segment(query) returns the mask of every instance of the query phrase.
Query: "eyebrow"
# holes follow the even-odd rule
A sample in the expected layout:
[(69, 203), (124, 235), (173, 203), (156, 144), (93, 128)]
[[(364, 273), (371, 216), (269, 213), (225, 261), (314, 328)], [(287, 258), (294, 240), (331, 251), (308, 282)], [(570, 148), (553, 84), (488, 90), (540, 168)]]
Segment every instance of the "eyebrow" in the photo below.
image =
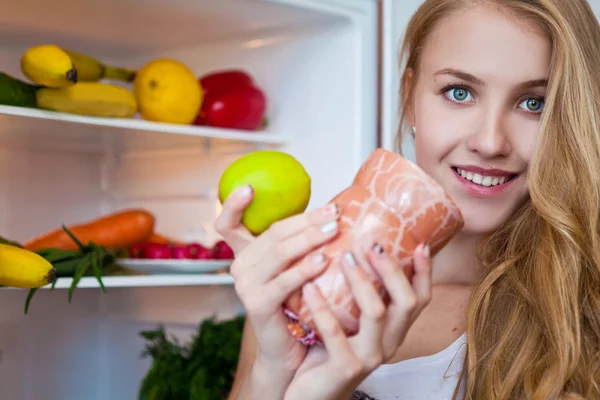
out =
[[(462, 80), (481, 86), (484, 86), (485, 84), (482, 80), (471, 74), (464, 71), (459, 70), (451, 68), (444, 68), (434, 73), (434, 76), (443, 75), (450, 75)], [(543, 78), (541, 79), (536, 79), (527, 81), (522, 83), (518, 85), (518, 89), (528, 89), (538, 87), (546, 87), (548, 84), (548, 79)]]

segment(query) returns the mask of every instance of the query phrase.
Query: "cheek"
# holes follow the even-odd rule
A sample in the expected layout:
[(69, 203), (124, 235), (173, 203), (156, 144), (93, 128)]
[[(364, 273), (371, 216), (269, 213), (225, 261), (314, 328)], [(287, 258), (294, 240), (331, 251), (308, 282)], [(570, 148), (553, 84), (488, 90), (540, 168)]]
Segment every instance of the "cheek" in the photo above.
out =
[(512, 151), (517, 158), (528, 165), (532, 157), (540, 125), (540, 121), (539, 117), (524, 115), (521, 111), (519, 114), (515, 113), (515, 115), (510, 126), (510, 140)]
[(457, 110), (455, 106), (441, 96), (430, 94), (423, 94), (415, 98), (415, 120), (417, 128), (415, 146), (415, 151), (417, 162), (425, 171), (434, 174), (433, 168), (448, 154), (459, 145), (463, 138), (467, 126), (473, 123), (472, 118), (466, 110)]

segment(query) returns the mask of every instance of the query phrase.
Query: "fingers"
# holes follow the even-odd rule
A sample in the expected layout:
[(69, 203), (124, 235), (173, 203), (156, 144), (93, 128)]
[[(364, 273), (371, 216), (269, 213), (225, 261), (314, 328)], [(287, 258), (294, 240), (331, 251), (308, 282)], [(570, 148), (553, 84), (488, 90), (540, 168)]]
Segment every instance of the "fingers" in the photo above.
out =
[(253, 272), (252, 280), (258, 283), (265, 282), (271, 279), (289, 266), (298, 259), (337, 236), (339, 229), (338, 223), (334, 220), (321, 225), (313, 225), (300, 232), (293, 236), (286, 239), (272, 247), (269, 250), (259, 262), (261, 265), (261, 270)]
[(346, 278), (350, 286), (353, 296), (359, 307), (361, 312), (360, 318), (359, 339), (360, 344), (356, 349), (357, 356), (360, 358), (368, 369), (377, 367), (382, 361), (382, 339), (383, 331), (386, 320), (386, 308), (380, 296), (367, 273), (357, 262), (352, 253), (346, 253), (342, 260), (343, 270)]
[(282, 220), (275, 223), (265, 232), (265, 239), (271, 242), (278, 242), (297, 234), (312, 226), (325, 224), (329, 222), (336, 221), (340, 214), (340, 210), (337, 204), (331, 204), (327, 205), (324, 207), (301, 214), (296, 215)]
[(416, 250), (414, 254), (414, 264), (415, 274), (413, 277), (413, 281), (412, 285), (417, 297), (417, 309), (420, 310), (426, 306), (430, 302), (432, 294), (432, 265), (428, 246), (420, 245)]
[[(260, 271), (251, 271), (252, 279), (255, 284), (264, 283), (284, 269), (296, 259), (336, 236), (338, 228), (337, 220), (340, 214), (339, 209), (334, 203), (325, 207), (301, 214), (276, 222), (253, 243), (252, 251), (241, 254), (239, 258), (243, 260), (242, 265), (260, 265)], [(239, 272), (232, 265), (232, 273), (236, 279)]]
[(331, 311), (326, 301), (323, 297), (318, 288), (312, 283), (307, 283), (303, 288), (303, 297), (312, 314), (315, 323), (329, 355), (331, 361), (335, 364), (343, 368), (350, 368), (356, 365), (357, 361), (352, 348), (340, 324)]
[[(257, 313), (267, 313), (279, 306), (286, 298), (303, 284), (318, 275), (327, 266), (327, 258), (309, 252), (332, 239), (338, 234), (338, 225), (337, 220), (339, 213), (336, 206), (329, 206), (324, 208), (284, 220), (273, 228), (275, 233), (267, 231), (267, 235), (258, 237), (235, 261), (230, 269), (235, 281), (235, 288), (247, 309), (251, 309)], [(301, 259), (293, 268), (289, 268), (292, 263)], [(279, 235), (287, 238), (282, 240), (278, 239)]]
[(382, 246), (376, 243), (372, 247), (367, 254), (367, 258), (369, 262), (374, 269), (380, 276), (389, 294), (393, 304), (400, 310), (404, 312), (412, 311), (416, 304), (416, 297), (411, 284), (408, 279), (403, 269), (399, 267), (394, 259), (387, 254)]
[(246, 185), (238, 188), (228, 196), (223, 205), (222, 211), (217, 218), (214, 224), (216, 231), (223, 236), (224, 240), (230, 245), (236, 254), (241, 252), (253, 239), (253, 236), (241, 223), (244, 211), (252, 201), (254, 193), (250, 185)]
[(391, 299), (387, 314), (385, 333), (382, 341), (384, 358), (386, 359), (392, 356), (403, 339), (412, 322), (429, 301), (431, 292), (431, 262), (427, 254), (428, 250), (421, 244), (415, 252), (415, 266), (416, 272), (414, 276), (412, 286), (403, 269), (399, 267), (394, 259), (380, 245), (375, 244), (366, 256), (368, 260), (375, 270), (381, 277)]
[(324, 256), (320, 254), (307, 257), (296, 266), (282, 273), (271, 281), (260, 285), (257, 282), (245, 277), (235, 281), (235, 289), (244, 306), (249, 313), (260, 318), (267, 317), (280, 308), (286, 299), (295, 291), (308, 281), (314, 278), (324, 270), (328, 264), (328, 259)]
[(318, 276), (323, 271), (330, 262), (323, 254), (316, 254), (307, 257), (294, 267), (283, 272), (272, 280), (263, 296), (272, 304), (282, 304), (295, 290), (299, 289), (302, 285)]

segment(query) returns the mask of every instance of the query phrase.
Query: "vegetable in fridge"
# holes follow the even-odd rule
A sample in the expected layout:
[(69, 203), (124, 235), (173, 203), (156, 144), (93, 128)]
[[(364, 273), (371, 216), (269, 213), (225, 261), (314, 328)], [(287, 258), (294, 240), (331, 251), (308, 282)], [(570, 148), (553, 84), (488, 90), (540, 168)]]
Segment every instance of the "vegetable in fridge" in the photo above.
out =
[(242, 70), (233, 69), (213, 72), (203, 76), (199, 80), (204, 92), (204, 100), (197, 118), (194, 124), (233, 129), (248, 130), (257, 130), (263, 127), (266, 123), (265, 115), (267, 103), (267, 97), (248, 73)]
[(147, 342), (143, 357), (151, 357), (153, 361), (151, 366), (141, 384), (138, 395), (138, 400), (225, 400), (232, 386), (237, 365), (245, 317), (241, 315), (225, 321), (217, 321), (213, 319), (206, 319), (200, 325), (197, 333), (190, 344), (182, 346), (176, 338), (168, 338), (163, 325), (154, 330), (139, 333)]
[(37, 108), (36, 94), (38, 89), (41, 86), (35, 86), (22, 81), (0, 71), (0, 105), (15, 106), (30, 108)]
[[(147, 240), (153, 233), (155, 218), (151, 213), (140, 209), (132, 209), (113, 213), (85, 223), (68, 227), (79, 240), (84, 243), (92, 242), (97, 245), (109, 249), (126, 248)], [(64, 229), (57, 229), (30, 240), (23, 245), (27, 250), (38, 250), (48, 248), (67, 250), (77, 250), (78, 246)]]

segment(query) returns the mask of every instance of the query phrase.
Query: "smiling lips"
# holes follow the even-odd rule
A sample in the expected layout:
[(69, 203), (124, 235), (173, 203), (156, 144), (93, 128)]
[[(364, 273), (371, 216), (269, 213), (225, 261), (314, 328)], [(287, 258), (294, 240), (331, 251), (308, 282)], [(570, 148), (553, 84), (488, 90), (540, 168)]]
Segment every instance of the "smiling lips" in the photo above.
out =
[(454, 166), (452, 169), (454, 174), (469, 194), (479, 197), (488, 197), (497, 195), (509, 187), (512, 182), (518, 177), (518, 174), (508, 171), (496, 169), (485, 169), (474, 166)]

